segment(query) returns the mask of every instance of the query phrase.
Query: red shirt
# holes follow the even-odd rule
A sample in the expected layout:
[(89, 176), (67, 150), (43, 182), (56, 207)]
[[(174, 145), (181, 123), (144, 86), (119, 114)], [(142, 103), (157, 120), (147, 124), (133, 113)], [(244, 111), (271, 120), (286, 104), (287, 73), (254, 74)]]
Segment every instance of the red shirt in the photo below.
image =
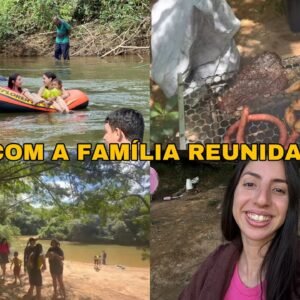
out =
[(9, 245), (7, 244), (0, 244), (0, 254), (9, 254)]

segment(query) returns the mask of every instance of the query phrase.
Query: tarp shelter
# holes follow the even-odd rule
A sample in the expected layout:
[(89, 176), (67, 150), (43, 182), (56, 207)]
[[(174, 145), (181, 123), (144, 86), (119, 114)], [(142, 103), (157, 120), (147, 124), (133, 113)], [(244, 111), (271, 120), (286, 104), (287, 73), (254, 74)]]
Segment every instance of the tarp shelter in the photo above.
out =
[(204, 78), (217, 74), (221, 74), (238, 69), (239, 65), (239, 54), (233, 38), (240, 26), (240, 22), (235, 16), (232, 10), (225, 0), (159, 0), (153, 5), (152, 12), (152, 35), (151, 39), (152, 61), (151, 77), (159, 85), (167, 97), (175, 96), (177, 89), (177, 79), (178, 73), (184, 74), (184, 80), (191, 83), (196, 82), (198, 86)]

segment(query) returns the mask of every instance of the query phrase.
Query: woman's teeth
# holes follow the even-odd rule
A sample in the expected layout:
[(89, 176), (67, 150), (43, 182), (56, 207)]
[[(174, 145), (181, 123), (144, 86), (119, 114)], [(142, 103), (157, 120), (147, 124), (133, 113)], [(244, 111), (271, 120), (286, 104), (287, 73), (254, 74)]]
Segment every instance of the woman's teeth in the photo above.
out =
[(263, 222), (268, 221), (272, 218), (270, 216), (260, 215), (253, 213), (247, 213), (247, 216), (252, 220), (258, 222)]

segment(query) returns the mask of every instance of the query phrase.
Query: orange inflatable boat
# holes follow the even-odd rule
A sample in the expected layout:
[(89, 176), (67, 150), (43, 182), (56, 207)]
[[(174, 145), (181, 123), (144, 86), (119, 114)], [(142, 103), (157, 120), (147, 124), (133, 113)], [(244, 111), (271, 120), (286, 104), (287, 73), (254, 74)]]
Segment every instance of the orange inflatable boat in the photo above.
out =
[[(0, 113), (7, 112), (57, 112), (52, 106), (48, 107), (44, 103), (40, 103), (36, 105), (33, 105), (32, 101), (28, 99), (19, 93), (13, 91), (7, 88), (0, 87)], [(88, 105), (89, 100), (86, 94), (79, 90), (67, 90), (71, 95), (67, 98), (65, 100), (70, 110), (74, 110), (86, 108)]]

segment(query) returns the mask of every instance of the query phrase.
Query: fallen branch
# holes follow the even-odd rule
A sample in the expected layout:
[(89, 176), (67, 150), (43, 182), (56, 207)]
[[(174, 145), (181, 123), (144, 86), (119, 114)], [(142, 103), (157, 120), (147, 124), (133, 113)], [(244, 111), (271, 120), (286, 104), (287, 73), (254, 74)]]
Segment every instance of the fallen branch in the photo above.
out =
[(109, 54), (122, 47), (127, 41), (123, 41), (121, 44), (112, 49), (101, 56), (101, 58), (103, 58), (109, 55)]
[(120, 46), (120, 48), (127, 49), (148, 49), (151, 47), (147, 46)]
[(140, 29), (144, 23), (149, 19), (145, 18), (144, 18), (137, 27), (133, 34), (130, 35), (127, 39), (122, 41), (122, 43), (121, 43), (117, 46), (105, 53), (100, 57), (103, 58), (115, 51), (125, 46), (123, 45), (125, 44), (131, 40), (138, 34)]
[[(103, 26), (97, 21), (78, 25), (73, 27), (72, 33), (70, 37), (71, 41), (71, 47), (70, 52), (71, 56), (92, 56), (105, 57), (111, 55), (115, 56), (129, 52), (149, 51), (149, 43), (150, 34), (148, 35), (150, 28), (150, 20), (149, 16), (141, 19), (136, 23), (132, 23), (123, 31), (117, 33), (113, 27), (107, 24), (107, 26)], [(22, 48), (27, 49), (35, 49), (38, 55), (50, 55), (50, 46), (52, 56), (52, 46), (54, 42), (55, 31), (51, 31), (35, 33), (30, 35), (27, 33), (22, 34), (17, 38), (23, 43)], [(21, 43), (16, 41), (19, 47)], [(22, 55), (21, 49), (18, 54)], [(15, 47), (11, 46), (12, 50)]]
[(56, 33), (56, 31), (51, 31), (49, 32), (43, 32), (35, 34), (36, 35), (48, 35)]

